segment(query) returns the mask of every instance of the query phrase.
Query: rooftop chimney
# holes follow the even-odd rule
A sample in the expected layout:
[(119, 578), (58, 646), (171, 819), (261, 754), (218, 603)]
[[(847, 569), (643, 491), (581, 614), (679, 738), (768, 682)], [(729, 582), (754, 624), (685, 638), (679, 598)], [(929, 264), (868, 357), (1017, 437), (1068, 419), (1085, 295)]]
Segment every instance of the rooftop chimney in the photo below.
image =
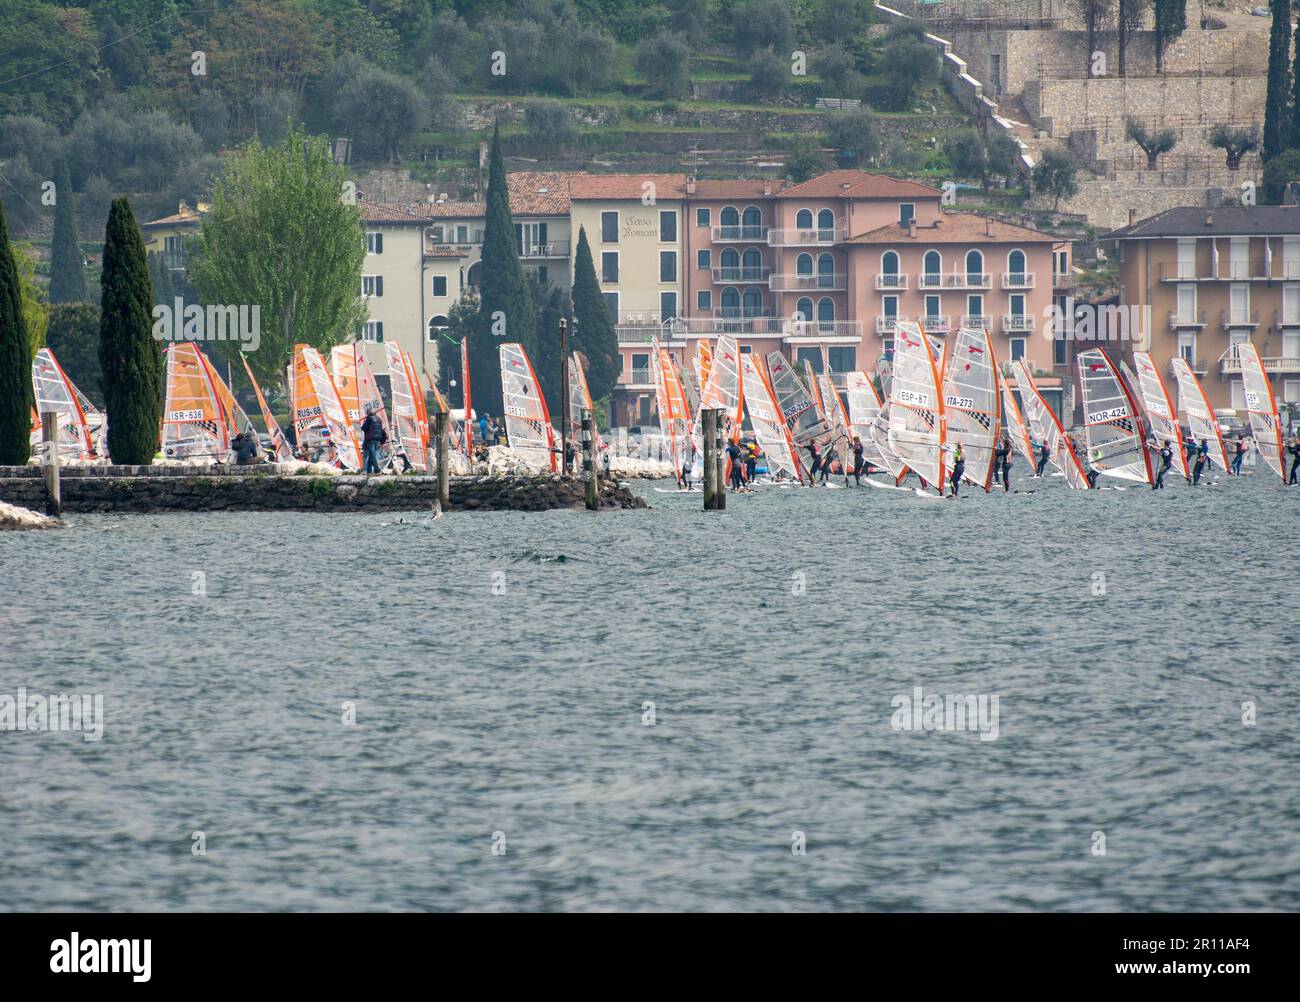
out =
[(993, 235), (993, 221), (991, 216), (985, 216), (985, 228), (986, 236), (991, 238)]
[(1128, 225), (1131, 226), (1135, 224), (1136, 220), (1136, 208), (1130, 207), (1128, 211)]
[(780, 182), (779, 191), (785, 191), (790, 187), (791, 183), (791, 179), (788, 177), (783, 177)]
[(686, 193), (693, 196), (696, 192), (696, 178), (692, 175), (688, 175), (686, 181)]
[(917, 223), (914, 216), (909, 218), (908, 223), (908, 228), (909, 238), (915, 238), (916, 236)]
[(770, 196), (772, 193), (772, 182), (770, 178), (764, 179), (763, 186), (763, 192), (765, 196)]

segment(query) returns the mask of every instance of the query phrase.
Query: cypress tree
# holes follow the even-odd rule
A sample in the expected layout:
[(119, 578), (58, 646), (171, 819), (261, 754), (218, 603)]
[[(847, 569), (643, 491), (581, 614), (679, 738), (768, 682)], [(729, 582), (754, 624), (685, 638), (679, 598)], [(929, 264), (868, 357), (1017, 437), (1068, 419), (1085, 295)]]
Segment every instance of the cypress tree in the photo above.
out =
[(1270, 0), (1272, 19), (1270, 37), (1262, 158), (1267, 161), (1287, 147), (1289, 123), (1287, 113), (1288, 99), (1290, 95), (1289, 64), (1291, 29), (1290, 14), (1291, 0)]
[(535, 354), (530, 354), (555, 426), (560, 427), (560, 408), (562, 401), (561, 384), (560, 319), (569, 319), (569, 307), (565, 293), (548, 282), (542, 282), (540, 277), (533, 282), (534, 301), (536, 305), (537, 349)]
[(176, 293), (171, 274), (171, 270), (166, 265), (161, 253), (148, 253), (148, 264), (153, 293), (154, 305), (160, 305), (173, 306)]
[(1186, 0), (1154, 0), (1154, 23), (1157, 72), (1164, 72), (1164, 53), (1169, 44), (1186, 29)]
[(53, 238), (49, 295), (51, 304), (83, 302), (87, 299), (83, 259), (79, 245), (79, 238), (75, 213), (75, 198), (67, 165), (61, 167), (56, 188), (57, 196)]
[(572, 350), (581, 351), (586, 355), (588, 363), (587, 373), (590, 392), (594, 402), (608, 396), (616, 384), (620, 369), (617, 337), (614, 324), (602, 295), (595, 271), (593, 259), (584, 228), (580, 227), (575, 260), (572, 296), (575, 327), (569, 339)]
[(160, 344), (151, 336), (153, 296), (144, 243), (127, 198), (114, 198), (106, 227), (101, 282), (100, 359), (108, 425), (108, 446), (113, 462), (128, 465), (149, 465), (157, 449), (163, 402), (163, 368)]
[(1289, 130), (1289, 141), (1287, 145), (1292, 147), (1300, 146), (1300, 31), (1295, 31), (1295, 55), (1292, 68), (1292, 115)]
[(509, 204), (506, 174), (500, 148), (498, 130), (494, 128), (489, 165), (485, 227), (480, 270), (480, 308), (477, 326), (469, 344), (473, 402), (476, 412), (500, 415), (502, 411), (499, 347), (502, 342), (520, 342), (533, 360), (537, 349), (535, 312), (531, 290), (519, 261), (513, 222)]
[(30, 457), (31, 412), (34, 401), (32, 381), (32, 358), (28, 334), (23, 315), (19, 276), (8, 237), (3, 205), (0, 201), (0, 465), (24, 465)]

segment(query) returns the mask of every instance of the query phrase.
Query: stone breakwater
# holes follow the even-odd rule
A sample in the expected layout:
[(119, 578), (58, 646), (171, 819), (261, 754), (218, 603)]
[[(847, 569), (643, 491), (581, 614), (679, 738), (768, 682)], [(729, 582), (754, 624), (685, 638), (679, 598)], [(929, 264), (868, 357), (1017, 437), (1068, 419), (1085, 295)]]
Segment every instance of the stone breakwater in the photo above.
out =
[[(431, 509), (437, 496), (437, 478), (421, 476), (283, 476), (270, 467), (123, 467), (102, 466), (61, 468), (61, 496), (64, 513), (223, 511), (409, 511)], [(585, 507), (585, 484), (579, 480), (546, 475), (453, 477), (449, 483), (450, 511), (537, 511)], [(38, 511), (45, 511), (46, 495), (40, 469), (36, 467), (0, 467), (0, 501)], [(599, 482), (598, 501), (600, 509), (646, 508), (644, 500), (610, 480)]]
[(44, 529), (61, 527), (62, 523), (58, 520), (27, 509), (0, 501), (0, 531), (30, 529)]

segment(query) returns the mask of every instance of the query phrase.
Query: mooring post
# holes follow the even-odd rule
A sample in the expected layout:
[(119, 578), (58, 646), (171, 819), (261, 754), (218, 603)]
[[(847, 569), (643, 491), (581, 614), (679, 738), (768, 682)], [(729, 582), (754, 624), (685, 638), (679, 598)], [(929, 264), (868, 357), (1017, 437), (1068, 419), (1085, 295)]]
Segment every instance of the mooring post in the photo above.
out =
[(42, 453), (41, 460), (44, 471), (44, 479), (47, 497), (47, 514), (56, 517), (62, 515), (58, 444), (60, 416), (58, 412), (48, 411), (40, 414), (42, 434)]
[(443, 510), (447, 510), (449, 506), (449, 482), (450, 438), (449, 431), (450, 417), (446, 412), (440, 410), (435, 416), (435, 427), (437, 446), (436, 460), (437, 466), (438, 500)]
[(716, 437), (715, 448), (715, 455), (717, 466), (715, 480), (717, 487), (715, 510), (725, 510), (728, 485), (726, 473), (727, 455), (725, 448), (726, 412), (722, 409), (717, 409), (715, 420)]
[(594, 419), (592, 410), (582, 409), (580, 413), (581, 427), (581, 444), (583, 459), (583, 468), (586, 485), (586, 509), (592, 511), (598, 510), (598, 479), (594, 443)]
[(700, 412), (701, 418), (701, 436), (703, 448), (703, 510), (707, 511), (714, 510), (716, 506), (717, 482), (717, 468), (714, 456), (716, 441), (716, 410), (705, 409)]

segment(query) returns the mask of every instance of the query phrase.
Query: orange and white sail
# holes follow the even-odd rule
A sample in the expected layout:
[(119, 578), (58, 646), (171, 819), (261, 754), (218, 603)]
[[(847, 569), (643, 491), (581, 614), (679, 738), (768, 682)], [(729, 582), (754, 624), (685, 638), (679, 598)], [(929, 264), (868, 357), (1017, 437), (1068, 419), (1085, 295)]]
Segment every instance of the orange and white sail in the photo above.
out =
[(1033, 467), (1037, 462), (1030, 436), (1028, 424), (1009, 381), (999, 373), (998, 379), (1002, 402), (1006, 433), (1014, 446)]
[(796, 448), (804, 447), (811, 442), (823, 439), (830, 431), (830, 425), (820, 414), (814, 396), (814, 391), (805, 381), (794, 364), (777, 350), (767, 355), (767, 371), (777, 402)]
[(268, 434), (271, 438), (273, 451), (278, 461), (286, 462), (294, 458), (292, 448), (283, 432), (271, 412), (246, 357), (241, 354), (241, 359), (255, 394)]
[(227, 462), (230, 449), (230, 430), (226, 411), (219, 399), (213, 379), (214, 374), (195, 342), (176, 342), (167, 348), (166, 383), (162, 430), (163, 456), (168, 459), (197, 460), (219, 463)]
[(760, 367), (760, 362), (750, 353), (740, 354), (742, 384), (746, 387), (745, 404), (757, 443), (766, 456), (769, 475), (784, 474), (794, 479), (800, 479), (800, 471), (792, 440), (769, 382)]
[(393, 436), (411, 466), (420, 471), (428, 471), (427, 457), (429, 436), (427, 409), (422, 388), (414, 373), (414, 366), (408, 353), (395, 342), (389, 341), (384, 344), (393, 405)]
[(1250, 341), (1236, 347), (1241, 366), (1246, 409), (1257, 449), (1267, 464), (1286, 482), (1284, 459), (1286, 450), (1281, 421), (1273, 391), (1257, 350)]
[(33, 412), (33, 444), (38, 445), (41, 438), (40, 413), (55, 412), (59, 415), (59, 438), (58, 453), (62, 459), (94, 459), (96, 454), (87, 416), (96, 413), (93, 407), (67, 376), (50, 348), (44, 347), (36, 351), (32, 365), (32, 376), (35, 404)]
[(472, 460), (473, 444), (472, 428), (473, 418), (468, 347), (468, 337), (462, 337), (460, 344), (461, 350), (462, 390), (463, 408), (464, 412), (463, 425), (464, 448), (466, 457)]
[(1183, 443), (1183, 432), (1178, 419), (1178, 411), (1161, 375), (1155, 365), (1149, 352), (1134, 351), (1137, 385), (1153, 435), (1159, 442), (1169, 442), (1172, 447), (1176, 464), (1186, 480), (1191, 481), (1191, 473)]
[(852, 427), (842, 400), (829, 375), (819, 375), (817, 379), (819, 396), (832, 429), (827, 443), (838, 450), (842, 461), (851, 449)]
[(295, 346), (292, 383), (295, 430), (299, 446), (307, 448), (309, 457), (315, 460), (329, 459), (331, 445), (338, 460), (344, 468), (359, 471), (362, 467), (360, 447), (323, 357), (313, 346), (300, 344)]
[(847, 373), (846, 393), (850, 419), (853, 431), (863, 446), (863, 458), (874, 467), (887, 470), (896, 478), (905, 471), (906, 467), (888, 448), (888, 425), (885, 413), (885, 404), (877, 391), (873, 380), (866, 372), (855, 371)]
[(1179, 390), (1180, 410), (1186, 415), (1189, 432), (1196, 441), (1204, 443), (1210, 460), (1222, 470), (1228, 473), (1229, 461), (1221, 428), (1201, 385), (1188, 362), (1179, 355), (1170, 359)]
[(346, 411), (349, 423), (359, 426), (362, 420), (362, 416), (356, 367), (357, 351), (352, 344), (333, 346), (330, 351), (330, 372), (341, 401)]
[(898, 321), (896, 329), (890, 401), (888, 440), (891, 450), (929, 485), (942, 495), (945, 484), (945, 470), (942, 456), (947, 444), (945, 407), (942, 398), (940, 374), (942, 356), (936, 357), (934, 347), (915, 323)]
[(199, 356), (214, 387), (219, 405), (228, 430), (232, 437), (237, 433), (242, 432), (256, 436), (256, 431), (251, 421), (209, 358), (200, 351)]
[(685, 392), (672, 353), (661, 347), (657, 337), (651, 337), (651, 368), (655, 387), (657, 416), (662, 438), (668, 450), (673, 467), (674, 476), (680, 478), (687, 461), (690, 438), (690, 415)]
[[(1071, 438), (1065, 431), (1061, 421), (1038, 389), (1027, 364), (1023, 358), (1013, 362), (1019, 391), (1024, 407), (1023, 413), (1036, 439), (1048, 446), (1050, 462), (1063, 473), (1069, 487), (1073, 489), (1090, 489), (1088, 477)], [(1035, 461), (1031, 453), (1029, 457), (1031, 463)]]
[(602, 447), (602, 440), (595, 422), (595, 409), (590, 393), (581, 359), (577, 354), (571, 354), (566, 360), (566, 376), (568, 383), (568, 397), (570, 433), (580, 445), (581, 413), (584, 409), (591, 412), (593, 424), (592, 429), (594, 454), (598, 455)]
[(713, 349), (707, 340), (702, 339), (696, 342), (696, 348), (693, 360), (693, 369), (697, 384), (702, 388), (708, 383), (713, 359)]
[(1131, 388), (1114, 363), (1101, 349), (1087, 349), (1077, 356), (1084, 415), (1084, 427), (1090, 465), (1102, 474), (1149, 484), (1155, 481), (1136, 399)]
[[(988, 333), (982, 329), (962, 327), (958, 330), (943, 382), (943, 399), (947, 422), (947, 438), (953, 447), (960, 443), (965, 459), (966, 479), (989, 492), (993, 482), (995, 452), (1000, 436), (1000, 404), (995, 356)], [(951, 453), (945, 453), (945, 464), (951, 467)]]
[(723, 439), (728, 441), (738, 437), (743, 419), (743, 389), (739, 349), (734, 338), (724, 335), (718, 338), (708, 371), (708, 377), (701, 391), (700, 408), (692, 421), (691, 437), (696, 450), (693, 461), (693, 475), (697, 478), (703, 474), (703, 438), (700, 411), (712, 409), (724, 411)]
[(512, 452), (531, 468), (555, 473), (559, 469), (554, 430), (538, 378), (522, 344), (509, 342), (499, 346), (504, 416), (509, 446)]

